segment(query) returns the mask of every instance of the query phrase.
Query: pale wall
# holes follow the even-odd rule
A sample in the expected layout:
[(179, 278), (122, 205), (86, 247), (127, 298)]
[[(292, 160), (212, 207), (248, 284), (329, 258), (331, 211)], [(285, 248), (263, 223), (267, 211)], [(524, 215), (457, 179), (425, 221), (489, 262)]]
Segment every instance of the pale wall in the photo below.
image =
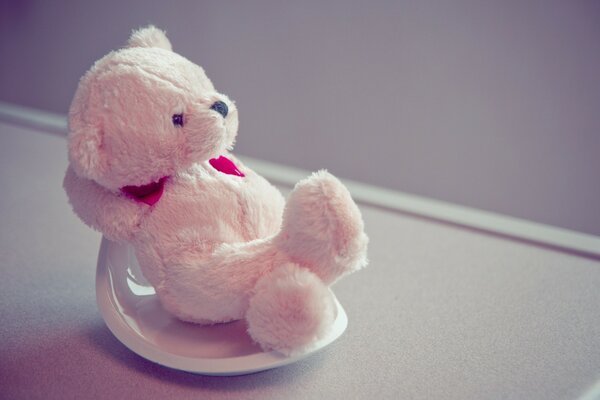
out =
[(167, 30), (176, 50), (204, 66), (218, 88), (236, 100), (242, 115), (237, 151), (243, 154), (310, 169), (325, 167), (343, 177), (600, 235), (600, 2), (590, 1), (513, 1), (289, 2), (165, 2), (160, 5), (142, 1), (126, 2), (109, 0), (101, 2), (5, 1), (0, 4), (0, 100), (65, 113), (79, 78), (94, 60), (124, 43), (131, 28), (151, 22)]

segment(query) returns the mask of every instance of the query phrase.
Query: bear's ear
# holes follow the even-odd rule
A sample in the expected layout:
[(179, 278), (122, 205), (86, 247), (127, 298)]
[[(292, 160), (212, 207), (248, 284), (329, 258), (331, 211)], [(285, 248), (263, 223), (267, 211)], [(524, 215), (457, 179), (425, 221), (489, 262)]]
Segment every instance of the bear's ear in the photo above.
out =
[(95, 180), (104, 174), (107, 168), (107, 158), (103, 151), (102, 140), (102, 133), (99, 127), (87, 126), (70, 132), (68, 146), (69, 160), (71, 165), (79, 176), (90, 179)]
[(167, 50), (172, 51), (172, 46), (164, 31), (157, 28), (150, 24), (149, 26), (133, 31), (127, 43), (127, 48), (138, 47), (155, 47)]

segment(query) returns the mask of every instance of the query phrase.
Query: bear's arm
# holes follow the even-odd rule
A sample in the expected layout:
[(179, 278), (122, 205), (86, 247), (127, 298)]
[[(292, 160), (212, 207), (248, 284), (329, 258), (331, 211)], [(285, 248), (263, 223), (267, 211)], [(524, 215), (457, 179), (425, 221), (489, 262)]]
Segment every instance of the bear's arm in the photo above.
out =
[(108, 239), (119, 242), (129, 241), (139, 229), (140, 223), (145, 211), (143, 206), (130, 200), (121, 194), (111, 192), (93, 181), (77, 176), (70, 165), (66, 172), (63, 184), (73, 209), (83, 222), (94, 229), (104, 234)]

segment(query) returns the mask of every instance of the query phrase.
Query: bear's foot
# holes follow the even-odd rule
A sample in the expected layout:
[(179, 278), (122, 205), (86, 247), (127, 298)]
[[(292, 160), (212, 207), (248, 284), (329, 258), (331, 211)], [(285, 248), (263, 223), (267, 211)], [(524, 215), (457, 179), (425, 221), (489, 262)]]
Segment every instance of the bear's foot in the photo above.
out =
[(341, 276), (359, 269), (367, 264), (366, 253), (368, 238), (364, 232), (364, 226), (361, 214), (346, 188), (337, 178), (325, 171), (320, 171), (299, 182), (289, 196), (284, 213), (282, 228), (276, 239), (276, 244), (290, 256), (293, 261), (306, 267), (316, 274), (327, 284), (331, 284)]
[(279, 267), (259, 280), (254, 290), (254, 294), (251, 298), (246, 316), (250, 336), (265, 350), (275, 350), (289, 356), (306, 352), (311, 350), (318, 340), (322, 339), (329, 331), (336, 317), (337, 311), (333, 296), (326, 285), (314, 274), (308, 270), (292, 263), (288, 263)]

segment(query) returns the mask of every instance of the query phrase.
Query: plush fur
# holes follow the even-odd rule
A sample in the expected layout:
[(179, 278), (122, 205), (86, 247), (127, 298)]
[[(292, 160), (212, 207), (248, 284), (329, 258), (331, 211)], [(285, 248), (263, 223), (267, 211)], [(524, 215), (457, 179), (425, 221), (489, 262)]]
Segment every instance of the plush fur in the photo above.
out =
[[(246, 318), (251, 337), (264, 348), (291, 354), (306, 351), (328, 332), (335, 315), (333, 298), (328, 286), (341, 277), (366, 265), (367, 238), (359, 210), (340, 181), (325, 171), (318, 172), (298, 183), (286, 203), (278, 190), (230, 154), (238, 129), (238, 113), (234, 103), (216, 90), (201, 68), (171, 50), (171, 44), (162, 31), (150, 26), (133, 33), (125, 48), (110, 53), (95, 63), (80, 81), (69, 114), (69, 166), (63, 183), (75, 213), (87, 224), (113, 240), (132, 244), (144, 275), (154, 287), (164, 308), (184, 321), (207, 324)], [(217, 169), (219, 164), (209, 160), (225, 156), (241, 174)], [(218, 101), (224, 102), (229, 110), (225, 117), (211, 106)], [(183, 115), (183, 125), (174, 122), (174, 115)]]

